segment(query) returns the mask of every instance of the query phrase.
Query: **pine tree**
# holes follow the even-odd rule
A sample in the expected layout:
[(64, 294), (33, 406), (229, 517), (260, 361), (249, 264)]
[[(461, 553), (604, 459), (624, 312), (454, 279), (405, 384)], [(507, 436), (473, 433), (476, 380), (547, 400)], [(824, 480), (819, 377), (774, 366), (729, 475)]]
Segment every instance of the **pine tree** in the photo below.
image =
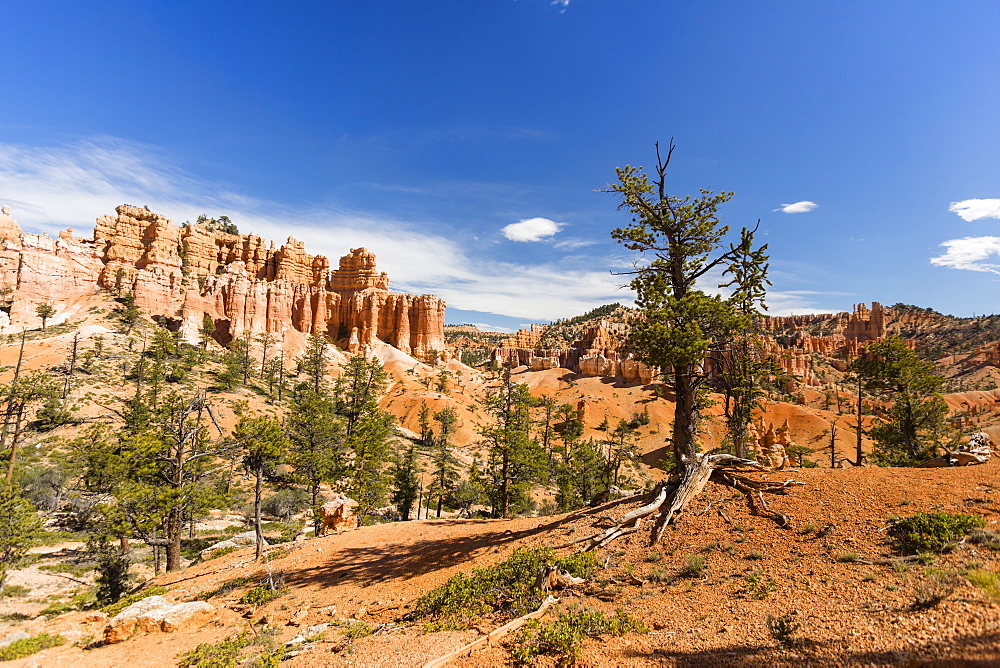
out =
[(434, 418), (439, 424), (439, 432), (433, 448), (431, 457), (432, 475), (432, 483), (428, 490), (428, 498), (437, 498), (436, 507), (436, 516), (441, 517), (444, 500), (453, 490), (458, 479), (457, 458), (451, 453), (451, 436), (457, 424), (457, 414), (453, 408), (448, 407), (434, 414)]
[[(763, 248), (753, 249), (753, 232), (744, 229), (739, 245), (722, 249), (729, 228), (719, 222), (718, 207), (732, 199), (732, 192), (717, 193), (702, 189), (699, 197), (679, 197), (666, 194), (666, 171), (674, 148), (672, 144), (665, 160), (661, 159), (657, 145), (656, 177), (652, 183), (641, 168), (626, 166), (617, 170), (618, 181), (608, 189), (621, 197), (620, 209), (627, 209), (632, 215), (633, 224), (612, 231), (612, 236), (630, 250), (643, 252), (643, 263), (638, 265), (630, 285), (637, 293), (636, 302), (644, 317), (633, 320), (628, 341), (642, 362), (670, 370), (669, 378), (676, 402), (671, 442), (680, 470), (696, 462), (698, 425), (703, 402), (701, 395), (711, 374), (705, 359), (718, 358), (745, 324), (736, 304), (700, 289), (707, 275), (714, 270), (737, 271), (730, 289), (742, 296), (748, 293), (757, 302), (763, 295), (763, 276), (754, 267), (767, 259)], [(757, 285), (742, 285), (744, 281), (757, 281)]]
[(47, 320), (53, 316), (56, 312), (54, 307), (47, 303), (41, 303), (36, 308), (36, 313), (42, 322), (42, 330), (45, 331)]
[(1, 593), (10, 571), (22, 565), (29, 549), (34, 545), (36, 535), (41, 528), (41, 521), (33, 505), (19, 495), (13, 486), (7, 484), (0, 487), (0, 591)]
[(288, 445), (288, 439), (279, 421), (269, 416), (259, 416), (251, 418), (242, 418), (233, 431), (232, 438), (243, 453), (243, 465), (248, 474), (254, 476), (254, 526), (256, 537), (256, 558), (260, 557), (264, 541), (262, 532), (261, 511), (262, 488), (265, 477), (272, 474), (274, 469), (286, 452)]
[(307, 345), (300, 362), (300, 368), (309, 377), (312, 388), (315, 393), (320, 393), (323, 388), (323, 384), (327, 371), (327, 359), (326, 352), (329, 342), (321, 332), (312, 332), (308, 338)]
[(344, 441), (343, 421), (336, 415), (334, 403), (329, 397), (313, 392), (310, 386), (297, 392), (286, 415), (286, 430), (290, 440), (288, 462), (293, 468), (292, 478), (305, 489), (309, 495), (312, 510), (315, 535), (319, 535), (322, 525), (319, 509), (322, 504), (321, 486), (325, 483), (333, 483), (342, 479), (347, 469), (347, 451)]
[(392, 416), (381, 409), (378, 402), (386, 388), (387, 375), (381, 363), (376, 359), (367, 359), (362, 355), (354, 355), (344, 366), (335, 383), (333, 395), (336, 412), (344, 418), (345, 441), (351, 460), (348, 484), (351, 496), (359, 503), (358, 514), (359, 526), (366, 515), (385, 501), (389, 486), (389, 478), (386, 464), (390, 441), (395, 430)]
[(419, 492), (419, 474), (421, 470), (417, 456), (416, 444), (411, 441), (408, 447), (397, 458), (392, 471), (393, 482), (392, 501), (396, 506), (403, 522), (409, 520), (411, 512), (417, 500)]
[(487, 490), (495, 517), (506, 518), (517, 512), (525, 511), (530, 503), (529, 493), (532, 487), (543, 475), (545, 467), (545, 454), (536, 440), (532, 437), (530, 428), (531, 422), (529, 408), (535, 403), (526, 386), (512, 381), (509, 369), (502, 369), (499, 385), (490, 391), (486, 400), (486, 409), (492, 417), (492, 423), (483, 427), (481, 433), (489, 446), (489, 457), (486, 466), (490, 484)]
[(853, 363), (851, 369), (861, 376), (866, 391), (892, 404), (885, 415), (876, 418), (876, 423), (867, 433), (877, 443), (873, 457), (881, 465), (914, 465), (933, 457), (937, 437), (943, 427), (949, 409), (940, 394), (944, 386), (944, 379), (936, 373), (934, 363), (922, 359), (898, 336), (892, 335), (867, 346), (866, 355)]

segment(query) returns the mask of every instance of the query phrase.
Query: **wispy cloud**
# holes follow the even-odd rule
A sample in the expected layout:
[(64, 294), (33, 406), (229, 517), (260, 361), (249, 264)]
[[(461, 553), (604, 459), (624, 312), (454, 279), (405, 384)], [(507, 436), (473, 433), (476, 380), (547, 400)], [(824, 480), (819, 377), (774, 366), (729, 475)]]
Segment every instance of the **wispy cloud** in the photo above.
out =
[(992, 236), (983, 236), (981, 237), (968, 237), (946, 241), (940, 245), (948, 250), (943, 255), (930, 259), (931, 264), (958, 269), (1000, 274), (1000, 265), (993, 263), (983, 262), (994, 255), (1000, 255), (1000, 237)]
[(571, 0), (551, 0), (550, 5), (556, 6), (560, 7), (560, 13), (565, 13), (568, 8), (570, 4)]
[(516, 223), (509, 224), (502, 229), (503, 234), (508, 240), (520, 242), (540, 242), (543, 238), (555, 235), (565, 224), (555, 222), (546, 218), (536, 217), (528, 219), (523, 219)]
[[(51, 147), (0, 144), (0, 204), (12, 204), (14, 215), (25, 229), (53, 234), (66, 227), (88, 232), (99, 215), (110, 213), (121, 202), (144, 205), (176, 221), (193, 220), (201, 213), (230, 216), (242, 229), (281, 243), (289, 234), (305, 242), (309, 252), (327, 255), (333, 263), (351, 248), (365, 246), (377, 255), (379, 267), (390, 275), (393, 290), (438, 294), (456, 308), (506, 314), (535, 322), (570, 317), (612, 301), (628, 301), (631, 294), (619, 288), (620, 280), (605, 270), (595, 270), (588, 264), (567, 267), (564, 263), (526, 265), (472, 256), (450, 238), (431, 232), (424, 220), (402, 220), (327, 206), (303, 208), (246, 196), (229, 186), (200, 182), (174, 166), (153, 148), (107, 138)], [(535, 223), (527, 227), (542, 235), (547, 226)]]
[(815, 202), (809, 201), (801, 201), (793, 203), (787, 204), (784, 203), (778, 208), (772, 211), (780, 211), (789, 214), (807, 213), (817, 208), (819, 206)]
[(510, 334), (514, 333), (514, 330), (507, 328), (493, 325), (485, 323), (471, 323), (481, 331), (485, 332), (489, 332), (506, 333)]
[[(392, 290), (438, 294), (456, 309), (502, 314), (536, 322), (574, 316), (610, 302), (631, 303), (632, 293), (622, 286), (630, 277), (612, 275), (609, 269), (629, 269), (632, 265), (624, 255), (608, 255), (605, 265), (595, 269), (592, 260), (560, 256), (549, 262), (533, 264), (500, 261), (470, 253), (449, 236), (434, 233), (428, 221), (400, 219), (326, 205), (302, 207), (246, 196), (230, 185), (202, 182), (180, 169), (154, 148), (107, 138), (51, 147), (0, 144), (0, 204), (12, 204), (13, 214), (26, 230), (54, 234), (69, 226), (84, 234), (92, 228), (96, 217), (111, 212), (121, 202), (144, 205), (176, 221), (195, 220), (199, 214), (228, 215), (241, 229), (281, 243), (289, 234), (304, 242), (309, 252), (327, 255), (333, 264), (351, 248), (365, 246), (377, 255), (379, 268), (389, 273)], [(770, 292), (771, 314), (818, 312), (806, 293)], [(521, 228), (521, 236), (541, 239), (556, 233), (562, 224), (538, 218), (513, 224), (531, 223)], [(586, 245), (588, 241), (568, 239), (563, 248)]]
[(597, 244), (597, 240), (577, 239), (566, 239), (553, 244), (553, 248), (560, 250), (574, 250)]
[(949, 210), (955, 213), (968, 222), (988, 218), (1000, 219), (1000, 199), (993, 198), (991, 199), (969, 199), (951, 203)]

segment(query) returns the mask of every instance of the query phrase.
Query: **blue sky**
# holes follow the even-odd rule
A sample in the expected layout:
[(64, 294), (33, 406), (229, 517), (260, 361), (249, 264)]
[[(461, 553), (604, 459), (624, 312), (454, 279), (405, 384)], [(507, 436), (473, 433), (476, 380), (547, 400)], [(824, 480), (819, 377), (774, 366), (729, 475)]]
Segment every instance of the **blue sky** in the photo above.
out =
[(628, 221), (603, 189), (619, 165), (652, 163), (654, 141), (676, 140), (670, 187), (680, 195), (705, 187), (737, 193), (722, 213), (733, 227), (761, 222), (761, 238), (771, 245), (774, 314), (847, 310), (856, 302), (911, 303), (958, 315), (996, 312), (1000, 246), (1000, 2), (676, 2), (665, 0), (473, 0), (313, 2), (51, 2), (6, 0), (0, 6), (4, 53), (0, 61), (0, 198), (27, 230), (86, 229), (120, 202), (145, 204), (179, 222), (199, 214), (228, 215), (244, 230), (280, 240), (292, 234), (332, 259), (361, 244), (374, 251), (397, 291), (438, 293), (449, 302), (449, 320), (506, 326), (571, 316), (603, 303), (630, 298), (611, 271), (626, 266), (631, 256), (609, 239), (609, 230)]

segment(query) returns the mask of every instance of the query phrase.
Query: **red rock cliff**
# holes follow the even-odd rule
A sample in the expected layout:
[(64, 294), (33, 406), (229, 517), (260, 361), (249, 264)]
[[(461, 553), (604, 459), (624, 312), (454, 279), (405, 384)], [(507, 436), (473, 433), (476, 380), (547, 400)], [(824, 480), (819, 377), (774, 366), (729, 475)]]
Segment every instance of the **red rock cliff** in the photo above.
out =
[(181, 226), (150, 210), (121, 204), (114, 215), (99, 217), (91, 240), (74, 238), (69, 230), (56, 239), (21, 232), (6, 206), (0, 213), (0, 283), (17, 288), (9, 320), (34, 324), (36, 304), (48, 302), (60, 310), (82, 296), (95, 293), (99, 288), (131, 290), (141, 311), (176, 321), (189, 339), (196, 340), (206, 315), (215, 323), (215, 337), (224, 343), (247, 334), (321, 331), (340, 345), (355, 352), (380, 340), (423, 360), (444, 353), (444, 301), (433, 295), (411, 295), (388, 292), (389, 277), (376, 269), (375, 255), (363, 248), (354, 249), (339, 261), (339, 268), (331, 271), (327, 257), (307, 254), (302, 243), (291, 237), (279, 248), (257, 236), (226, 233), (210, 222)]

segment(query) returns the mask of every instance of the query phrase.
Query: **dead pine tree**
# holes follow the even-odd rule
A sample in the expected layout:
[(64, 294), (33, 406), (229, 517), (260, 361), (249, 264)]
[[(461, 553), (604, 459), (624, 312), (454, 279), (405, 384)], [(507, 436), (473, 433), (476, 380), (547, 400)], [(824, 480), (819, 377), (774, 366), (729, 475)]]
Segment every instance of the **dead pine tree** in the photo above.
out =
[(829, 445), (831, 461), (831, 468), (836, 468), (837, 464), (836, 442), (837, 428), (836, 422), (832, 422), (829, 432), (830, 437), (830, 441)]
[[(748, 302), (762, 306), (768, 280), (766, 246), (754, 247), (754, 231), (744, 227), (738, 243), (727, 242), (729, 227), (720, 223), (717, 210), (734, 194), (702, 189), (697, 196), (676, 196), (667, 193), (667, 169), (675, 147), (671, 142), (665, 159), (656, 144), (656, 165), (651, 178), (641, 167), (626, 166), (617, 169), (617, 180), (605, 190), (620, 197), (619, 209), (630, 213), (632, 224), (612, 231), (612, 236), (629, 250), (640, 253), (629, 273), (641, 316), (633, 321), (627, 344), (639, 361), (666, 370), (663, 376), (675, 403), (675, 415), (669, 442), (675, 467), (671, 477), (654, 488), (649, 502), (627, 514), (610, 529), (576, 541), (585, 550), (594, 549), (619, 537), (638, 530), (645, 519), (656, 516), (651, 542), (657, 542), (665, 529), (711, 479), (739, 490), (780, 525), (788, 527), (788, 519), (768, 508), (761, 494), (798, 483), (755, 480), (744, 474), (752, 470), (766, 470), (756, 462), (728, 454), (699, 453), (697, 445), (701, 407), (713, 367), (724, 358), (733, 341), (751, 326)], [(699, 288), (711, 275), (730, 275), (729, 298), (707, 293)]]
[(61, 398), (65, 400), (71, 387), (73, 378), (76, 368), (78, 357), (78, 348), (80, 332), (78, 331), (73, 335), (70, 361), (63, 388)]

